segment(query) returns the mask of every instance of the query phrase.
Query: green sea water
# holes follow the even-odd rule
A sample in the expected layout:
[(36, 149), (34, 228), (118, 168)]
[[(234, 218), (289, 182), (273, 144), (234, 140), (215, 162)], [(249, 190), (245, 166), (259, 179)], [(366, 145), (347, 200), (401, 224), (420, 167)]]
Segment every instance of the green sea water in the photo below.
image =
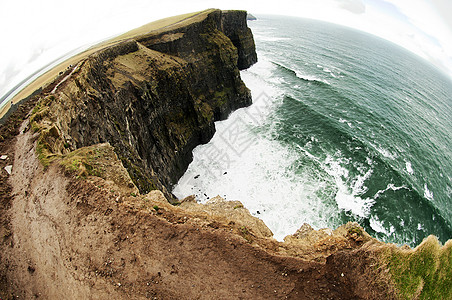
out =
[(233, 200), (241, 200), (252, 214), (263, 219), (278, 239), (292, 233), (305, 222), (317, 228), (326, 227), (334, 228), (348, 221), (357, 221), (372, 235), (384, 241), (415, 246), (431, 233), (444, 242), (452, 237), (452, 81), (422, 59), (386, 41), (355, 30), (317, 21), (285, 17), (263, 16), (249, 23), (255, 37), (259, 63), (242, 73), (242, 77), (253, 94), (253, 105), (232, 114), (228, 120), (216, 123), (217, 133), (209, 144), (198, 147), (194, 152), (194, 161), (173, 191), (179, 197), (195, 194), (198, 200), (204, 202), (217, 195)]

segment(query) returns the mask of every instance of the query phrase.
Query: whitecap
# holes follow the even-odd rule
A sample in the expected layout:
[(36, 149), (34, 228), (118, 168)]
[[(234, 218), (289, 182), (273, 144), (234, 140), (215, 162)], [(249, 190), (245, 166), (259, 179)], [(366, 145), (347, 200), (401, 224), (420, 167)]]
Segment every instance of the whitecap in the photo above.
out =
[(433, 192), (431, 192), (428, 188), (427, 183), (425, 183), (424, 186), (424, 197), (429, 200), (432, 201), (433, 199)]
[(371, 216), (369, 220), (370, 224), (370, 227), (377, 232), (385, 234), (387, 236), (388, 236), (392, 235), (395, 231), (395, 227), (392, 225), (389, 226), (389, 229), (386, 227), (383, 221), (379, 220), (378, 216), (374, 215), (372, 216)]
[(324, 169), (328, 174), (334, 178), (337, 189), (335, 200), (339, 208), (346, 211), (350, 211), (354, 214), (360, 217), (367, 217), (370, 213), (371, 207), (375, 204), (375, 200), (370, 198), (362, 198), (361, 196), (368, 188), (364, 186), (364, 182), (369, 178), (372, 173), (370, 168), (364, 175), (360, 175), (354, 178), (351, 182), (353, 183), (350, 188), (343, 180), (349, 176), (349, 171), (345, 168), (341, 166), (341, 163), (348, 163), (342, 159), (335, 159), (331, 156), (327, 156), (324, 163)]
[(372, 143), (369, 144), (383, 156), (387, 158), (393, 159), (393, 160), (397, 158), (397, 154), (396, 153), (392, 153), (388, 150), (380, 146), (378, 146)]
[(408, 174), (412, 175), (414, 174), (414, 170), (413, 170), (411, 162), (407, 161), (405, 161), (406, 166), (406, 170)]
[(409, 189), (404, 185), (398, 187), (391, 183), (392, 184), (388, 184), (386, 188), (382, 190), (377, 191), (374, 196), (373, 198), (376, 200), (378, 198), (385, 192), (389, 190), (396, 191), (400, 190), (401, 189)]
[(353, 124), (349, 121), (345, 119), (340, 118), (339, 121), (341, 123), (346, 123), (351, 129), (353, 126)]
[(309, 81), (313, 81), (322, 82), (326, 84), (330, 85), (330, 84), (327, 80), (321, 79), (317, 77), (310, 75), (305, 74), (300, 72), (301, 71), (295, 70), (295, 73), (297, 77), (303, 80)]

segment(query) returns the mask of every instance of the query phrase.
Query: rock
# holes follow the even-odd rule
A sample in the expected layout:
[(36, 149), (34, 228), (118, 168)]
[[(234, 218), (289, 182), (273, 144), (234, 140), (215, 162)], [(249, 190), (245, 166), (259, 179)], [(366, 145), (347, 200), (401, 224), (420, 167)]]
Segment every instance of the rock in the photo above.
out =
[(302, 238), (304, 237), (312, 231), (314, 230), (309, 224), (305, 223), (292, 235), (297, 238)]
[(4, 168), (9, 175), (12, 173), (12, 165), (9, 165)]
[(253, 15), (249, 13), (247, 15), (247, 20), (251, 21), (256, 20), (258, 19)]
[(251, 94), (240, 78), (239, 70), (246, 68), (257, 61), (253, 36), (246, 23), (246, 11), (224, 11), (211, 9), (160, 30), (155, 30), (112, 45), (91, 55), (77, 65), (77, 69), (53, 95), (47, 96), (42, 92), (40, 107), (44, 108), (35, 113), (36, 117), (31, 117), (47, 134), (41, 136), (40, 141), (49, 156), (67, 153), (79, 148), (107, 142), (112, 146), (140, 193), (146, 193), (152, 190), (161, 190), (169, 201), (176, 201), (169, 191), (184, 173), (192, 159), (192, 151), (197, 145), (209, 142), (215, 131), (214, 121), (225, 119), (233, 110), (251, 105)]
[(0, 155), (0, 160), (5, 160), (9, 157), (6, 155), (2, 155), (1, 157)]
[(181, 200), (181, 208), (193, 214), (205, 213), (205, 214), (223, 224), (233, 223), (240, 227), (246, 228), (246, 230), (259, 237), (272, 237), (273, 234), (263, 221), (251, 215), (249, 211), (243, 205), (240, 201), (228, 201), (219, 196), (217, 196), (207, 201), (205, 204), (199, 204), (195, 202)]

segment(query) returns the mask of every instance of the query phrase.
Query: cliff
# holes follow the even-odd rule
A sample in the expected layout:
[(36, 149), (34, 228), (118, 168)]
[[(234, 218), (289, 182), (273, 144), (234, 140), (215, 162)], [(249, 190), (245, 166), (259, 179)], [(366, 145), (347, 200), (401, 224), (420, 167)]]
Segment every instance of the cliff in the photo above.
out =
[(232, 11), (208, 10), (161, 29), (121, 41), (96, 52), (81, 61), (64, 74), (48, 89), (42, 93), (32, 118), (31, 127), (42, 132), (38, 148), (44, 158), (50, 158), (67, 153), (81, 147), (107, 142), (111, 144), (142, 194), (154, 189), (162, 190), (169, 199), (173, 201), (169, 191), (185, 171), (192, 158), (192, 151), (197, 145), (208, 142), (215, 132), (214, 121), (225, 119), (232, 110), (252, 104), (250, 93), (240, 78), (239, 69), (247, 68), (257, 61), (252, 34), (246, 23), (246, 11)]
[(177, 202), (168, 191), (183, 173), (191, 160), (191, 151), (198, 144), (208, 142), (215, 130), (213, 122), (225, 118), (232, 110), (251, 104), (250, 93), (241, 80), (239, 71), (257, 61), (252, 34), (246, 24), (246, 11), (207, 10), (142, 27), (88, 51), (36, 94), (18, 108), (0, 129), (0, 299), (213, 299), (447, 299), (452, 297), (452, 242), (442, 246), (431, 236), (415, 249), (385, 244), (371, 237), (357, 223), (348, 223), (336, 229), (313, 229), (307, 224), (281, 242), (274, 240), (271, 232), (261, 220), (253, 217), (239, 201), (227, 201), (217, 196), (202, 206), (191, 196)]

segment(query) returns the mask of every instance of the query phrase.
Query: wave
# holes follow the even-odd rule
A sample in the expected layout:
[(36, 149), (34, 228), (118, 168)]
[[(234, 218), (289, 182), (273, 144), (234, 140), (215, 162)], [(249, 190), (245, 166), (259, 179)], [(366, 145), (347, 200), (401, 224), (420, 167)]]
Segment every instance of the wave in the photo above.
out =
[(298, 70), (294, 70), (280, 63), (274, 62), (276, 61), (270, 61), (279, 68), (290, 73), (294, 75), (298, 78), (304, 81), (309, 82), (310, 82), (322, 85), (326, 84), (327, 85), (331, 85), (327, 80), (321, 79), (311, 75), (303, 74), (299, 71)]

